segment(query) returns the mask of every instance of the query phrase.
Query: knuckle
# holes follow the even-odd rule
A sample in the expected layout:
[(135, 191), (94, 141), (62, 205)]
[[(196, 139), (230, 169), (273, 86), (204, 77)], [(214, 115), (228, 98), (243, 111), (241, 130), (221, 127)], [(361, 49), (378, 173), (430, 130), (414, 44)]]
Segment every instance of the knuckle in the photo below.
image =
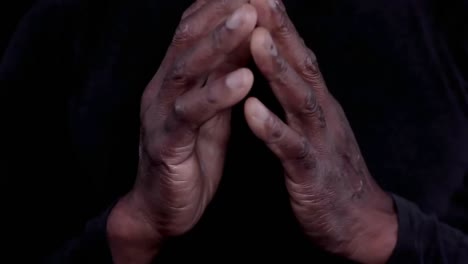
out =
[(299, 149), (298, 154), (295, 159), (298, 161), (302, 169), (307, 171), (316, 169), (317, 164), (315, 159), (311, 153), (311, 147), (307, 140), (304, 139), (302, 145)]
[(181, 20), (183, 20), (190, 16), (196, 12), (204, 5), (206, 1), (202, 1), (198, 0), (196, 1), (195, 1), (184, 11), (182, 15)]
[(218, 27), (216, 30), (215, 29), (211, 35), (211, 46), (212, 50), (216, 53), (221, 53), (223, 50), (223, 40), (224, 38), (222, 37), (223, 33), (223, 27)]
[(279, 142), (283, 139), (285, 135), (285, 131), (281, 125), (281, 124), (278, 119), (272, 116), (270, 116), (267, 120), (267, 130), (268, 134), (267, 135), (268, 143), (270, 144), (274, 144)]
[(211, 91), (209, 92), (208, 92), (205, 98), (206, 102), (208, 106), (214, 106), (218, 104), (220, 100), (220, 99), (216, 94), (215, 92)]
[(186, 18), (193, 13), (194, 7), (192, 6), (190, 7), (184, 11), (181, 17), (181, 21), (182, 21)]
[(176, 100), (173, 105), (173, 107), (172, 111), (176, 120), (181, 121), (186, 121), (187, 117), (188, 119), (188, 114), (187, 107), (182, 103), (178, 100)]
[(301, 73), (304, 78), (309, 81), (315, 82), (320, 79), (320, 72), (316, 55), (309, 49), (308, 50), (307, 55), (304, 60), (300, 68)]
[(166, 78), (169, 82), (174, 84), (177, 86), (186, 86), (190, 85), (193, 81), (187, 69), (186, 65), (184, 61), (175, 64), (171, 71)]
[(288, 73), (289, 69), (288, 64), (284, 58), (279, 58), (277, 62), (278, 69), (278, 73), (285, 75)]
[(297, 155), (295, 158), (295, 159), (300, 160), (304, 160), (310, 158), (311, 154), (311, 148), (310, 144), (306, 138), (302, 138), (300, 146), (298, 148)]
[(289, 18), (287, 16), (284, 12), (279, 12), (275, 15), (276, 25), (274, 31), (277, 36), (283, 37), (288, 36), (291, 34), (292, 30), (291, 31), (291, 26), (289, 22)]
[(319, 105), (316, 97), (312, 90), (309, 90), (305, 98), (304, 103), (301, 109), (301, 114), (308, 116), (311, 115), (316, 115), (319, 109)]
[(278, 57), (275, 62), (275, 67), (273, 71), (273, 81), (277, 82), (279, 84), (283, 85), (287, 85), (288, 81), (288, 75), (290, 70), (288, 64), (284, 58)]
[(193, 39), (193, 35), (191, 30), (190, 23), (184, 20), (183, 19), (177, 28), (176, 31), (172, 40), (172, 45), (178, 47), (183, 46), (187, 44)]
[(297, 145), (292, 147), (291, 153), (285, 162), (290, 163), (290, 164), (301, 171), (309, 171), (317, 169), (317, 162), (315, 157), (313, 154), (312, 148), (308, 140), (304, 136)]

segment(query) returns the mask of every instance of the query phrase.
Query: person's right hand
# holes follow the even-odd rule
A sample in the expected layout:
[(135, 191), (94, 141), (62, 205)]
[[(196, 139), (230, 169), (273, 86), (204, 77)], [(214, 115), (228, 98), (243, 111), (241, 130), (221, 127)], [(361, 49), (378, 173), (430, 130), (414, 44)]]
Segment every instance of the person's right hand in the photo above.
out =
[(162, 240), (167, 237), (180, 235), (191, 229), (197, 222), (215, 193), (222, 174), (227, 142), (230, 130), (230, 108), (239, 102), (247, 95), (253, 84), (253, 75), (251, 71), (241, 67), (245, 65), (249, 56), (249, 38), (256, 25), (257, 19), (256, 10), (244, 0), (202, 0), (194, 3), (185, 13), (170, 47), (158, 71), (142, 96), (141, 112), (140, 164), (137, 179), (132, 191), (120, 200), (112, 211), (107, 224), (108, 238), (113, 258), (116, 263), (149, 263), (157, 252)]

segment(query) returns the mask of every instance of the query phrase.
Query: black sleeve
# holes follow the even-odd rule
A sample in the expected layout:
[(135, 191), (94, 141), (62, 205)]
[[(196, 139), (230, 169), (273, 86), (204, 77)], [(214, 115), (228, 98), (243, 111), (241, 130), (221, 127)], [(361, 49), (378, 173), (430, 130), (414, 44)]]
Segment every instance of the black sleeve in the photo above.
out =
[(399, 227), (397, 244), (389, 263), (448, 263), (452, 264), (459, 263), (468, 263), (468, 237), (464, 233), (438, 221), (435, 217), (424, 214), (416, 205), (398, 196), (393, 196), (395, 205), (398, 215)]
[(68, 242), (54, 253), (53, 255), (46, 259), (45, 263), (63, 264), (78, 263), (99, 263), (101, 264), (112, 263), (112, 258), (107, 240), (106, 227), (107, 220), (112, 207), (111, 207), (98, 217), (88, 222), (84, 231), (80, 236)]
[[(63, 185), (71, 181), (70, 177), (74, 170), (69, 168), (62, 151), (53, 142), (63, 140), (57, 131), (61, 131), (56, 116), (65, 116), (63, 109), (64, 101), (70, 69), (70, 50), (71, 14), (75, 9), (71, 5), (78, 1), (43, 0), (36, 3), (21, 20), (0, 62), (0, 104), (2, 108), (0, 122), (1, 131), (0, 144), (1, 161), (6, 163), (1, 168), (2, 193), (8, 197), (4, 202), (3, 212), (5, 216), (1, 241), (8, 245), (4, 253), (16, 263), (112, 263), (106, 236), (106, 222), (112, 206), (96, 218), (71, 230), (66, 229), (68, 218), (67, 212), (81, 210), (60, 195), (68, 191)], [(45, 157), (49, 151), (54, 152), (52, 166), (44, 165)], [(78, 200), (87, 195), (82, 189)], [(55, 190), (54, 195), (49, 194)]]

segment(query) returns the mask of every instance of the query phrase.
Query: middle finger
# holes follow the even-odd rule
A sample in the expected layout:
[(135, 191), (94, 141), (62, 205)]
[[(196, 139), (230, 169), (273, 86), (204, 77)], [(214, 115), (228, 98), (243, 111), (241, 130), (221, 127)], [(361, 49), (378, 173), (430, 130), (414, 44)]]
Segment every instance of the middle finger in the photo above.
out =
[(209, 35), (196, 44), (193, 48), (180, 57), (175, 63), (173, 67), (166, 76), (165, 83), (165, 87), (170, 88), (169, 90), (182, 92), (193, 87), (193, 86), (206, 78), (209, 73), (221, 65), (227, 59), (229, 54), (245, 41), (256, 25), (257, 17), (256, 10), (250, 4), (245, 4), (233, 13), (225, 22), (217, 28)]
[(288, 118), (292, 117), (308, 123), (316, 123), (320, 118), (322, 112), (315, 93), (313, 89), (302, 78), (283, 56), (276, 46), (269, 32), (263, 28), (257, 28), (252, 35), (251, 46), (252, 55), (258, 67), (269, 82), (275, 95), (283, 107)]

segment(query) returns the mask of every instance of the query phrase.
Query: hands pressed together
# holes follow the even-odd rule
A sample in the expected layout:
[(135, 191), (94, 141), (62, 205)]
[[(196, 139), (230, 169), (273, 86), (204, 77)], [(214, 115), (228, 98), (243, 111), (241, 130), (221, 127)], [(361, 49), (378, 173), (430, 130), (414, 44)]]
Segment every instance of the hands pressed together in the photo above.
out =
[(113, 210), (108, 221), (108, 237), (114, 261), (118, 263), (148, 263), (154, 258), (165, 238), (184, 234), (196, 224), (214, 195), (222, 175), (227, 143), (229, 139), (231, 108), (245, 98), (254, 84), (254, 75), (245, 66), (252, 57), (285, 111), (285, 121), (281, 120), (256, 98), (248, 98), (244, 107), (246, 121), (254, 134), (267, 145), (282, 163), (292, 208), (305, 233), (313, 243), (330, 252), (361, 263), (385, 263), (395, 247), (397, 236), (397, 221), (391, 198), (372, 179), (341, 106), (329, 92), (320, 72), (313, 52), (307, 48), (287, 15), (284, 5), (278, 0), (198, 0), (185, 12), (164, 60), (143, 94), (141, 108), (140, 164), (137, 179), (131, 192), (121, 199)]

